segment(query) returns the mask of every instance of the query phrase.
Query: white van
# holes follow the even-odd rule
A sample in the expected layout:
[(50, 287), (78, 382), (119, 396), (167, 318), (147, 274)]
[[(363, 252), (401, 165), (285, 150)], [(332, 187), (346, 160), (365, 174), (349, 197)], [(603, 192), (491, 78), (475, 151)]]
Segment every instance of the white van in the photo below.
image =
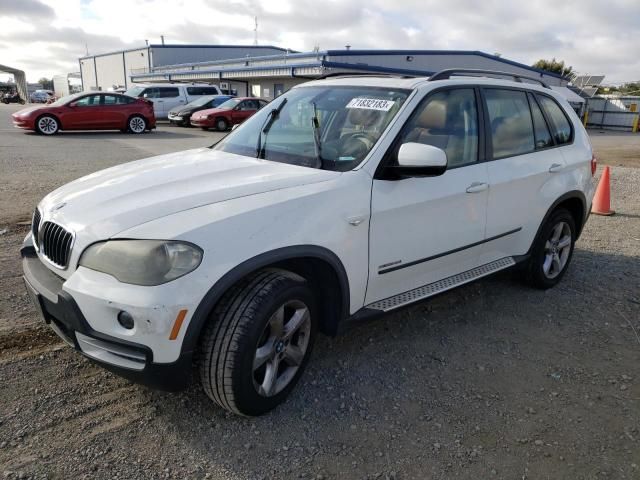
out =
[(219, 87), (215, 85), (201, 84), (145, 84), (141, 85), (136, 85), (127, 90), (124, 94), (137, 98), (139, 97), (151, 100), (154, 104), (155, 117), (158, 119), (163, 118), (167, 118), (168, 113), (171, 109), (180, 105), (185, 105), (193, 101), (202, 96), (211, 95), (218, 95), (222, 93)]

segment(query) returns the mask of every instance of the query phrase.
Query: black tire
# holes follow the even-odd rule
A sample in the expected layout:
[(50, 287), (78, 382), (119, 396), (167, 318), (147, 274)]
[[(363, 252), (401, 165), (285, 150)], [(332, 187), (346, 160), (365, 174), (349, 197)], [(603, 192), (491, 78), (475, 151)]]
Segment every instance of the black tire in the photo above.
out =
[(58, 119), (52, 115), (43, 115), (36, 119), (35, 124), (35, 129), (37, 133), (48, 136), (56, 134), (60, 130), (60, 125)]
[(216, 118), (216, 130), (221, 131), (227, 131), (229, 127), (229, 125), (226, 119), (222, 118), (218, 118), (217, 120)]
[[(548, 289), (559, 283), (569, 266), (573, 253), (576, 236), (575, 220), (570, 212), (563, 207), (554, 211), (545, 222), (532, 246), (531, 255), (525, 270), (526, 280), (533, 286), (540, 289)], [(559, 244), (555, 246), (552, 237), (560, 225), (564, 225), (560, 238), (570, 237), (566, 258), (563, 258), (565, 253), (559, 249)], [(558, 264), (551, 260), (551, 264), (559, 267), (546, 272), (545, 263), (557, 251)]]
[[(234, 413), (249, 416), (261, 415), (271, 410), (284, 401), (299, 379), (310, 356), (317, 329), (317, 307), (314, 295), (305, 279), (288, 271), (273, 269), (267, 269), (249, 276), (234, 287), (223, 297), (212, 313), (201, 339), (199, 353), (199, 369), (201, 381), (206, 394), (219, 406)], [(308, 308), (308, 328), (304, 333), (306, 344), (301, 361), (294, 368), (286, 358), (289, 342), (275, 341), (268, 342), (267, 337), (271, 338), (271, 323), (280, 309), (293, 302)], [(288, 382), (278, 391), (274, 388), (273, 395), (266, 395), (262, 388), (266, 381), (266, 372), (272, 360), (264, 361), (264, 375), (260, 378), (262, 366), (254, 370), (258, 348), (262, 346), (274, 345), (272, 356), (286, 357), (276, 363), (276, 379), (282, 378)], [(293, 336), (290, 343), (295, 348)]]
[(134, 134), (140, 134), (144, 133), (147, 129), (147, 121), (143, 116), (139, 115), (132, 115), (127, 122), (127, 131)]

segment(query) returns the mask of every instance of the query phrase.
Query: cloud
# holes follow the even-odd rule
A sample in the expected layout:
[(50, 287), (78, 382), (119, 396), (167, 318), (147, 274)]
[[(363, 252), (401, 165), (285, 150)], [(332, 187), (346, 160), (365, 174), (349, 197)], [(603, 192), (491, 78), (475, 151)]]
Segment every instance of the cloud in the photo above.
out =
[(517, 2), (489, 0), (358, 0), (152, 0), (133, 2), (129, 0), (0, 0), (0, 42), (12, 46), (3, 50), (3, 62), (18, 68), (24, 67), (30, 79), (78, 70), (78, 57), (84, 55), (86, 44), (91, 54), (144, 45), (144, 40), (159, 44), (160, 35), (165, 35), (167, 43), (202, 43), (247, 44), (253, 41), (253, 17), (258, 16), (259, 42), (304, 51), (319, 45), (322, 49), (343, 48), (348, 43), (354, 48), (465, 49), (500, 53), (506, 58), (529, 64), (541, 58), (560, 58), (580, 73), (605, 74), (609, 82), (631, 81), (640, 78), (640, 59), (632, 47), (632, 38), (640, 38), (640, 3), (636, 0), (592, 0)]
[(0, 0), (0, 16), (4, 17), (27, 18), (50, 18), (55, 15), (54, 10), (49, 6), (44, 4), (37, 0)]

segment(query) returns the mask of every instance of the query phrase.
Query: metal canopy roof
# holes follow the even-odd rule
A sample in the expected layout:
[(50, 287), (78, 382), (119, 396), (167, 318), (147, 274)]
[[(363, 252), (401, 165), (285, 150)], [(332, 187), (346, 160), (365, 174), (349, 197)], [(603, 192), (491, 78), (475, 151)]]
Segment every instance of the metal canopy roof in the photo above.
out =
[(0, 65), (0, 71), (8, 73), (13, 75), (16, 83), (16, 88), (19, 94), (23, 100), (28, 101), (28, 92), (25, 72), (19, 69), (3, 65)]

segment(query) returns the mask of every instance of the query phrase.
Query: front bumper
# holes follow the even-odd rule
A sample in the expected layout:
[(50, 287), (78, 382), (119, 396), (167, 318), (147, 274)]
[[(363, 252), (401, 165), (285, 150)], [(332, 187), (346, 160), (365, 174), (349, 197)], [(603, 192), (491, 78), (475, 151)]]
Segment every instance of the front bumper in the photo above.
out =
[(68, 344), (87, 357), (109, 370), (132, 381), (157, 389), (169, 391), (177, 391), (185, 388), (190, 382), (192, 366), (192, 356), (191, 352), (183, 353), (174, 363), (153, 363), (153, 351), (146, 346), (106, 335), (92, 329), (72, 296), (62, 288), (64, 280), (53, 273), (39, 260), (33, 247), (26, 247), (21, 250), (25, 283), (27, 290), (46, 323)]
[(199, 127), (211, 127), (215, 126), (213, 121), (206, 118), (198, 118), (194, 119), (193, 116), (190, 120), (191, 125)]
[(13, 117), (13, 123), (14, 127), (19, 128), (32, 130), (34, 129), (34, 125), (32, 121), (30, 120), (19, 118)]

